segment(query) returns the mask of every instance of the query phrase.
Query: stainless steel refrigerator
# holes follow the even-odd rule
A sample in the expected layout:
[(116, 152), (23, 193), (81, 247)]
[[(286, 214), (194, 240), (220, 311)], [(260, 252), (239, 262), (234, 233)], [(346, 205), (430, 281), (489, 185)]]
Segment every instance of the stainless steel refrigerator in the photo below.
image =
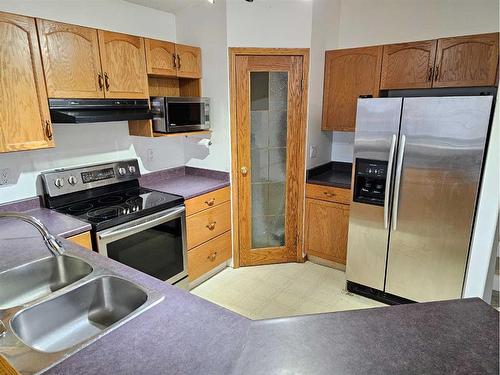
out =
[(418, 302), (461, 298), (462, 292), (490, 117), (493, 96), (456, 96), (450, 97), (388, 98), (362, 99), (358, 101), (354, 152), (353, 195), (350, 212), (346, 274), (349, 290), (391, 298), (395, 296)]

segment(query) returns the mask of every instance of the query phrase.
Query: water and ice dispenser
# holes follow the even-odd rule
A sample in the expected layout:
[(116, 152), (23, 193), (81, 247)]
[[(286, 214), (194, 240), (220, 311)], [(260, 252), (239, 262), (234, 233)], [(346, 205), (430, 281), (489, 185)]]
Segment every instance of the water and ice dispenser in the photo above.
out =
[(386, 180), (387, 168), (388, 164), (387, 161), (382, 161), (357, 158), (355, 162), (355, 170), (354, 193), (353, 201), (362, 203), (383, 206), (384, 202)]

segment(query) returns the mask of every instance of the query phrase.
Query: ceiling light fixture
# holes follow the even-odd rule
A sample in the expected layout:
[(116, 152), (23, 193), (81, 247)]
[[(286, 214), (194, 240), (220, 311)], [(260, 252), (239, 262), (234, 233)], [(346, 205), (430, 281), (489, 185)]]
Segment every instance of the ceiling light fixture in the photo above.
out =
[(208, 0), (209, 3), (214, 4), (215, 2), (215, 0)]

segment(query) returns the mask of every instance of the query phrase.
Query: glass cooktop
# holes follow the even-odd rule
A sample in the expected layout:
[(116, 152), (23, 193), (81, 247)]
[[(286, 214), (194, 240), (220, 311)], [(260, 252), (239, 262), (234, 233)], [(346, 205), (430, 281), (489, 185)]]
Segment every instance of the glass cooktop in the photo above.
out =
[(90, 223), (95, 230), (100, 230), (114, 226), (119, 224), (182, 204), (184, 200), (183, 197), (162, 192), (139, 187), (112, 193), (90, 199), (77, 202), (57, 208), (57, 211), (74, 217), (80, 220)]

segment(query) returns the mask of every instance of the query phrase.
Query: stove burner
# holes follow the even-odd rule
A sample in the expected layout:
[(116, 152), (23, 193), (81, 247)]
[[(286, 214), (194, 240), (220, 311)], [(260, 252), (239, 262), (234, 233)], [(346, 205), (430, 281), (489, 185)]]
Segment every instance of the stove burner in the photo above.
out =
[(89, 210), (93, 208), (93, 205), (90, 203), (77, 203), (68, 207), (68, 211), (75, 213), (82, 213)]
[(98, 202), (104, 204), (114, 204), (119, 203), (123, 201), (123, 197), (119, 196), (105, 196), (103, 197), (98, 199)]
[(126, 213), (124, 208), (123, 208), (119, 206), (109, 206), (111, 207), (106, 207), (92, 210), (88, 212), (87, 211), (87, 216), (94, 219), (105, 220), (106, 220), (117, 217), (121, 214)]

